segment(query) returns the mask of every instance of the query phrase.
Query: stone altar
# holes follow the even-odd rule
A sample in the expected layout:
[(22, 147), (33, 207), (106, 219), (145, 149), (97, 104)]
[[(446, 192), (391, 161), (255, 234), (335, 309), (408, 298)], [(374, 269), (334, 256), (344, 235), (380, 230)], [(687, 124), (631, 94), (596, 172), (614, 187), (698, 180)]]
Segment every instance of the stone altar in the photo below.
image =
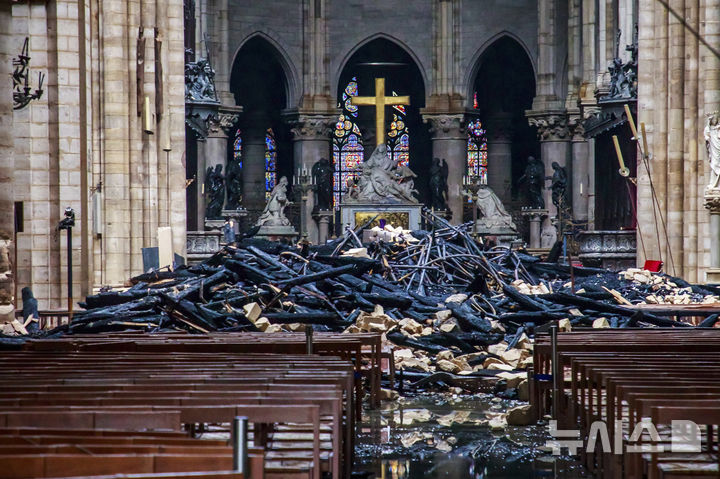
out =
[(399, 165), (387, 157), (385, 144), (381, 144), (376, 147), (369, 159), (361, 164), (358, 179), (356, 184), (349, 186), (347, 198), (341, 206), (341, 220), (343, 224), (349, 224), (352, 229), (361, 225), (376, 215), (381, 215), (375, 220), (385, 219), (387, 223), (396, 227), (400, 226), (406, 229), (412, 230), (420, 228), (421, 211), (422, 206), (415, 198), (414, 180), (415, 174), (406, 166)]
[(594, 266), (617, 271), (636, 266), (637, 246), (636, 230), (621, 230), (615, 231), (605, 230), (582, 231), (578, 234), (579, 246), (579, 258), (585, 266)]

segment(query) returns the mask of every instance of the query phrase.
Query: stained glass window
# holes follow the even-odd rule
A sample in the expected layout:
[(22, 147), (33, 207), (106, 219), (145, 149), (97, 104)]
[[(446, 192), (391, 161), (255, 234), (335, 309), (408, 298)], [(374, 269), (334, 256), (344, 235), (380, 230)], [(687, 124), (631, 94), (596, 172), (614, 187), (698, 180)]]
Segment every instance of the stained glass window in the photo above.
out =
[[(410, 156), (409, 151), (409, 132), (405, 120), (405, 107), (402, 105), (394, 105), (393, 108), (395, 110), (388, 134), (387, 149), (388, 157), (394, 161), (398, 161), (400, 165), (408, 165)], [(392, 92), (393, 96), (397, 96), (395, 92)]]
[(273, 131), (270, 127), (266, 132), (265, 141), (265, 182), (266, 200), (270, 199), (270, 194), (276, 183), (277, 167), (277, 156), (275, 135)]
[(233, 145), (233, 158), (237, 165), (242, 169), (242, 144), (241, 129), (237, 129)]
[(469, 123), (468, 128), (467, 161), (467, 176), (472, 177), (479, 177), (482, 184), (487, 184), (487, 148), (486, 131), (482, 126), (481, 120), (475, 120)]
[(340, 115), (334, 131), (333, 144), (333, 161), (335, 169), (333, 189), (335, 209), (339, 208), (343, 193), (354, 181), (357, 176), (355, 170), (364, 159), (364, 152), (360, 130), (355, 121), (357, 117), (358, 107), (351, 103), (351, 97), (358, 95), (357, 81), (354, 76), (344, 90), (342, 97), (342, 107), (343, 111)]

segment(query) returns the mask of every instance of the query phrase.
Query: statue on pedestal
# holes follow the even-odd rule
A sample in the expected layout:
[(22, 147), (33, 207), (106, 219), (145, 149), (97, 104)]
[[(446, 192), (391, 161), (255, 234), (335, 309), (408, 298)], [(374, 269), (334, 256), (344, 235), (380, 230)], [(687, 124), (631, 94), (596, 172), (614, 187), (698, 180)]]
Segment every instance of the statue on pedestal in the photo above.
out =
[(225, 198), (225, 191), (224, 178), (222, 174), (222, 165), (216, 165), (214, 171), (212, 167), (207, 167), (205, 182), (205, 193), (207, 201), (206, 212), (206, 218), (211, 219), (216, 219), (221, 217), (221, 213)]
[(502, 203), (493, 190), (486, 185), (480, 185), (476, 195), (477, 199), (477, 207), (483, 217), (478, 220), (479, 224), (490, 231), (506, 229), (517, 230), (516, 226), (513, 221), (511, 215), (507, 212)]
[(387, 156), (385, 145), (381, 144), (377, 146), (368, 160), (362, 163), (360, 172), (356, 187), (348, 199), (355, 202), (379, 203), (396, 202), (417, 202), (413, 195), (417, 193), (414, 187), (414, 180), (415, 174), (405, 166), (399, 166)]
[(711, 172), (710, 179), (707, 189), (717, 189), (720, 178), (720, 112), (715, 112), (708, 117), (706, 126), (704, 130), (704, 135)]
[(326, 158), (322, 158), (314, 164), (311, 171), (316, 193), (316, 209), (320, 211), (327, 211), (332, 209), (333, 201), (333, 167)]
[(448, 178), (448, 166), (445, 159), (434, 158), (430, 170), (430, 180), (429, 182), (431, 198), (431, 208), (437, 211), (444, 211), (448, 209), (447, 204), (448, 190), (448, 186), (447, 182)]
[(226, 210), (236, 210), (240, 208), (242, 189), (242, 170), (238, 161), (234, 159), (229, 161), (226, 171), (226, 181), (227, 195)]
[(544, 164), (539, 160), (530, 156), (523, 176), (519, 180), (519, 184), (525, 184), (525, 190), (529, 209), (545, 209), (545, 203), (542, 193), (544, 178)]
[(271, 192), (270, 198), (256, 224), (258, 226), (290, 226), (290, 221), (284, 214), (284, 210), (289, 203), (287, 196), (287, 190), (288, 180), (284, 175)]
[(557, 162), (553, 162), (552, 167), (554, 171), (552, 177), (547, 177), (548, 180), (551, 180), (552, 200), (553, 203), (559, 211), (565, 204), (565, 197), (567, 186), (567, 174), (565, 168), (560, 166)]

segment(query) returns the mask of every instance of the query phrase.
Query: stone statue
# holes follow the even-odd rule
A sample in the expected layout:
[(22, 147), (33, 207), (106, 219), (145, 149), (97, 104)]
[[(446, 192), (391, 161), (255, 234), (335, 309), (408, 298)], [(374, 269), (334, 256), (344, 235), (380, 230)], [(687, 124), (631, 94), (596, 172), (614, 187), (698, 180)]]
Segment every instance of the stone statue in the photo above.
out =
[(230, 244), (234, 244), (236, 240), (235, 225), (234, 221), (230, 218), (226, 217), (222, 228), (223, 238), (225, 243)]
[(567, 187), (567, 176), (566, 169), (560, 166), (557, 162), (553, 162), (552, 165), (554, 172), (552, 176), (545, 179), (551, 180), (552, 201), (556, 208), (561, 209), (565, 204), (566, 200), (565, 196)]
[(196, 62), (188, 62), (185, 66), (185, 97), (186, 101), (204, 102), (217, 102), (214, 80), (215, 73), (208, 59), (201, 59)]
[(506, 210), (500, 199), (496, 195), (491, 188), (486, 185), (480, 185), (477, 194), (477, 207), (483, 216), (478, 221), (479, 225), (491, 231), (506, 229), (517, 230), (511, 216)]
[(448, 209), (447, 205), (448, 187), (447, 181), (448, 179), (448, 166), (445, 159), (434, 158), (430, 170), (430, 178), (429, 182), (431, 199), (431, 208), (438, 211), (444, 211)]
[(322, 211), (328, 211), (332, 209), (333, 201), (333, 167), (326, 158), (322, 158), (314, 164), (311, 171), (316, 194), (316, 209)]
[(373, 203), (406, 202), (418, 203), (414, 196), (415, 192), (413, 179), (416, 175), (407, 166), (399, 166), (387, 156), (385, 145), (378, 145), (368, 160), (361, 163), (359, 175), (356, 186), (348, 196), (348, 201)]
[(707, 188), (712, 189), (718, 188), (718, 184), (720, 180), (720, 112), (717, 111), (708, 117), (706, 126), (704, 130), (704, 135), (711, 172), (710, 181)]
[(258, 226), (290, 226), (290, 221), (284, 216), (284, 210), (289, 203), (287, 196), (287, 190), (288, 180), (284, 175), (271, 192), (270, 198), (256, 224)]
[(619, 56), (619, 44), (622, 33), (619, 29), (616, 37), (615, 56), (608, 67), (608, 71), (610, 75), (609, 91), (605, 99), (637, 98), (637, 72), (638, 32), (636, 24), (632, 45), (626, 45), (625, 50), (631, 52), (631, 59), (625, 64)]
[(236, 210), (240, 208), (242, 193), (242, 169), (239, 162), (233, 159), (229, 161), (227, 168), (225, 181), (227, 192), (227, 199), (226, 208), (229, 210)]
[(525, 185), (525, 191), (527, 199), (527, 206), (532, 209), (545, 209), (545, 203), (542, 193), (544, 180), (544, 164), (539, 160), (531, 156), (528, 159), (524, 175), (519, 179), (519, 183)]
[(206, 219), (217, 219), (221, 217), (221, 213), (225, 198), (225, 189), (224, 178), (222, 174), (222, 165), (216, 165), (214, 171), (212, 167), (207, 167), (205, 182), (205, 196), (207, 200), (206, 213)]

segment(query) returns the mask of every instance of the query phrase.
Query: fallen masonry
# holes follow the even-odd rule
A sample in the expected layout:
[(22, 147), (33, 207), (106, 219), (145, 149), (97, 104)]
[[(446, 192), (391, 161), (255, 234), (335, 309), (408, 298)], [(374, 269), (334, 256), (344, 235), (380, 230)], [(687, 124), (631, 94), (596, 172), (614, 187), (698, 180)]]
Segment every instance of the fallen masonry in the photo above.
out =
[[(126, 289), (101, 292), (86, 298), (71, 324), (37, 334), (43, 338), (133, 330), (152, 332), (186, 331), (191, 333), (228, 332), (303, 332), (310, 328), (317, 332), (381, 332), (385, 349), (394, 351), (394, 359), (408, 385), (424, 386), (439, 382), (457, 387), (478, 388), (479, 379), (503, 372), (524, 371), (530, 364), (534, 333), (556, 323), (565, 331), (575, 327), (689, 327), (672, 316), (705, 316), (702, 326), (712, 326), (718, 317), (713, 308), (720, 290), (709, 286), (691, 285), (679, 279), (638, 269), (615, 273), (609, 271), (541, 262), (538, 258), (500, 246), (486, 251), (468, 233), (469, 225), (454, 226), (426, 212), (435, 226), (432, 231), (417, 231), (399, 236), (399, 242), (362, 243), (352, 230), (331, 244), (312, 248), (303, 256), (294, 248), (260, 240), (247, 239), (226, 248), (201, 264), (139, 275), (131, 280)], [(30, 336), (20, 336), (0, 340), (8, 345)], [(6, 326), (5, 333), (16, 334), (14, 328)]]

